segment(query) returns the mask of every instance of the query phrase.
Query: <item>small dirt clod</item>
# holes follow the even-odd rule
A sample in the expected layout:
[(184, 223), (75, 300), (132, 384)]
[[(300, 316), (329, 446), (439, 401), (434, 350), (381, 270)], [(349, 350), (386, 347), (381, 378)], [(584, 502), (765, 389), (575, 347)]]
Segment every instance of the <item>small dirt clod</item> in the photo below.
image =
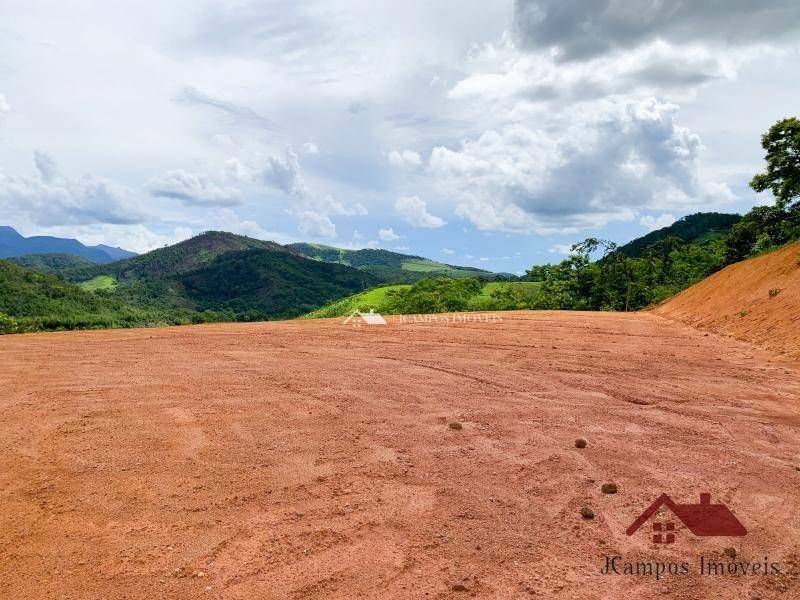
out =
[(587, 507), (581, 507), (580, 512), (581, 516), (585, 519), (593, 519), (595, 515), (594, 511), (591, 509)]
[(587, 442), (584, 438), (579, 438), (575, 440), (574, 444), (576, 448), (584, 448), (587, 446)]
[(463, 429), (463, 425), (459, 422), (449, 422), (449, 428), (458, 431)]
[(617, 484), (613, 483), (606, 483), (601, 486), (601, 491), (606, 494), (613, 494), (617, 493), (618, 489), (618, 488)]

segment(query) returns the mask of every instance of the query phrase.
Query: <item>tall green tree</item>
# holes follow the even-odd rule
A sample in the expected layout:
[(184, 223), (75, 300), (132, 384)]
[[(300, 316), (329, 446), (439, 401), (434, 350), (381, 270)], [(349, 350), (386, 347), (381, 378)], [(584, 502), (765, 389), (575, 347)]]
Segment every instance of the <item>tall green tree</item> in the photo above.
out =
[(767, 163), (766, 171), (758, 174), (751, 179), (750, 186), (757, 192), (771, 190), (776, 199), (776, 203), (779, 208), (786, 209), (795, 207), (800, 199), (800, 121), (796, 118), (792, 117), (778, 121), (761, 137), (762, 146), (766, 153), (765, 159)]
[(762, 137), (762, 146), (766, 152), (765, 158), (767, 166), (765, 171), (754, 176), (749, 185), (757, 192), (770, 190), (776, 199), (775, 205), (754, 207), (740, 222), (733, 226), (726, 239), (725, 263), (730, 264), (778, 247), (786, 243), (800, 238), (800, 120), (793, 117), (777, 121)]

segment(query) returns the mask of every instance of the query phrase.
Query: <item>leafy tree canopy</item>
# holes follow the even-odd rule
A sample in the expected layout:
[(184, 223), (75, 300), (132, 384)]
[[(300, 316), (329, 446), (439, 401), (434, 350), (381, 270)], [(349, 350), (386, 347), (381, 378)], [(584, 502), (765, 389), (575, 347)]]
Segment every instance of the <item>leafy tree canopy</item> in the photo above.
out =
[(800, 120), (794, 117), (781, 120), (772, 126), (762, 137), (762, 146), (766, 152), (765, 158), (767, 165), (766, 171), (758, 174), (751, 180), (750, 185), (755, 191), (760, 192), (771, 190), (776, 199), (778, 207), (785, 208), (796, 207), (800, 194)]
[(389, 306), (390, 312), (398, 314), (415, 314), (448, 312), (459, 311), (467, 309), (470, 300), (480, 292), (482, 285), (476, 278), (451, 279), (439, 277), (430, 279), (424, 279), (409, 287), (397, 290), (389, 300)]

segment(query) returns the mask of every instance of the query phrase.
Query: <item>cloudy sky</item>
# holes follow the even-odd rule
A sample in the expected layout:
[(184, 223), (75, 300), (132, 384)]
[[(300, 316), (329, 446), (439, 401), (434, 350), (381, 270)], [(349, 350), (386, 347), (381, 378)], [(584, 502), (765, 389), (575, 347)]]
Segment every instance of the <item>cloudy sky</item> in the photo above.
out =
[(770, 199), (748, 191), (747, 182), (762, 164), (759, 135), (777, 119), (800, 113), (800, 4), (795, 0), (409, 0), (383, 3), (372, 0), (263, 0), (256, 2), (29, 1), (0, 3), (0, 221), (25, 233), (61, 235), (143, 251), (215, 228), (283, 242), (311, 241), (347, 247), (378, 247), (514, 273), (535, 263), (559, 260), (568, 244), (594, 234), (623, 242), (695, 211), (741, 211)]

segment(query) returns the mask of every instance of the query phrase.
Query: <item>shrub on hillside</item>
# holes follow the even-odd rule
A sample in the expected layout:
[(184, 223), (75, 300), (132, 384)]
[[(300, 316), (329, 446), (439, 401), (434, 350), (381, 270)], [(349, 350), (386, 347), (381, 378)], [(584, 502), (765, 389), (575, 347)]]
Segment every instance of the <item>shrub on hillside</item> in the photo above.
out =
[(12, 317), (0, 311), (0, 334), (4, 334), (15, 333), (18, 329), (18, 324), (16, 320)]
[(486, 307), (487, 310), (499, 310), (503, 311), (510, 310), (521, 310), (533, 308), (536, 298), (536, 293), (529, 290), (519, 285), (506, 284), (500, 286), (490, 293), (492, 300)]
[(453, 279), (440, 277), (432, 279), (425, 279), (420, 281), (408, 288), (395, 291), (388, 297), (389, 312), (397, 314), (413, 314), (451, 312), (466, 310), (470, 300), (480, 292), (482, 286), (478, 280), (473, 278)]
[(726, 249), (725, 258), (726, 264), (731, 264), (745, 259), (777, 248), (787, 243), (800, 238), (800, 207), (796, 206), (788, 209), (776, 205), (772, 206), (756, 206), (745, 216), (743, 220), (733, 227), (726, 238)]

